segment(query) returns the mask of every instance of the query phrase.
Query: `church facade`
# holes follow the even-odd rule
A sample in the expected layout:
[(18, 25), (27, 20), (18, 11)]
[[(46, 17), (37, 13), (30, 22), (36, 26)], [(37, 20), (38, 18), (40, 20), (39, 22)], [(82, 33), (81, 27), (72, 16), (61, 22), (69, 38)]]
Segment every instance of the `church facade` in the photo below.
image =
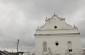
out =
[(65, 18), (60, 17), (54, 14), (51, 18), (47, 18), (46, 17), (45, 24), (39, 28), (36, 29), (35, 38), (35, 55), (66, 55), (67, 54), (68, 55), (69, 53), (73, 54), (74, 53), (80, 53), (81, 51), (80, 52), (81, 47), (80, 40), (80, 34), (77, 27), (74, 26), (74, 27), (70, 25), (65, 22)]

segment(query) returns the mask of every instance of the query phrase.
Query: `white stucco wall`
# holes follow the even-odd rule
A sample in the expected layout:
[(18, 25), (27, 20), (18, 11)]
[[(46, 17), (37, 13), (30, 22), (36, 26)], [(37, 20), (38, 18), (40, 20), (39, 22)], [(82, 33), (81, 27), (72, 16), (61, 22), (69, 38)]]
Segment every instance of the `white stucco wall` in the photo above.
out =
[[(47, 43), (47, 47), (49, 48), (50, 47), (53, 54), (60, 53), (61, 54), (65, 54), (65, 52), (68, 48), (67, 43), (68, 41), (72, 41), (72, 48), (74, 52), (76, 48), (77, 49), (81, 49), (80, 44), (80, 39), (79, 35), (62, 35), (64, 36), (61, 35), (59, 36), (46, 36), (42, 37), (44, 36), (38, 36), (40, 37), (36, 38), (36, 53), (38, 53), (42, 54), (43, 50), (43, 42), (46, 41)], [(56, 41), (60, 42), (59, 43), (59, 45), (57, 47), (55, 44)]]

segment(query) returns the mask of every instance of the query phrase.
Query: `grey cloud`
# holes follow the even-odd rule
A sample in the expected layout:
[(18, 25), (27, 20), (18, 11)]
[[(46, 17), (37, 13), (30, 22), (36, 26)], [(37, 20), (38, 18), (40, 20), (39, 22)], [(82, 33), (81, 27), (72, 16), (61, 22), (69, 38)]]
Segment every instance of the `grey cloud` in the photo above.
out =
[(78, 27), (80, 34), (81, 41), (81, 45), (85, 50), (85, 28), (84, 23), (85, 25), (85, 20), (82, 21), (79, 22), (79, 24), (78, 22), (76, 26)]
[[(3, 40), (0, 40), (0, 44), (3, 44), (0, 47), (2, 47), (2, 49), (5, 48), (12, 49), (16, 48), (16, 44), (15, 44), (18, 38), (20, 38), (20, 48), (25, 50), (26, 48), (27, 50), (30, 49), (34, 48), (35, 44), (34, 45), (35, 37), (32, 35), (34, 34), (37, 27), (42, 25), (43, 23), (44, 25), (44, 21), (46, 16), (48, 17), (52, 16), (52, 15), (54, 12), (60, 16), (63, 17), (67, 18), (65, 19), (70, 19), (72, 23), (75, 19), (75, 18), (72, 19), (70, 18), (73, 18), (71, 17), (76, 15), (76, 13), (74, 13), (79, 11), (79, 9), (85, 9), (83, 8), (85, 4), (84, 5), (85, 1), (84, 0), (80, 1), (81, 0), (0, 0), (0, 1), (3, 5), (2, 7), (0, 6), (2, 8), (7, 8), (4, 10), (2, 9), (1, 11), (3, 12), (1, 13), (0, 14), (4, 13), (3, 14), (0, 18), (0, 20), (2, 20), (3, 22), (0, 21), (0, 37)], [(85, 30), (84, 32), (84, 26), (82, 25), (84, 22), (85, 21), (81, 22), (79, 20), (79, 23), (74, 23), (79, 25), (76, 25), (79, 27), (81, 34), (82, 38), (85, 38), (82, 36), (85, 36), (84, 34)], [(8, 45), (4, 44), (6, 43), (10, 43)], [(3, 25), (3, 28), (1, 28), (2, 27)], [(84, 43), (84, 41), (82, 42)], [(84, 46), (85, 46), (85, 45), (82, 45)], [(84, 20), (84, 17), (83, 18)]]

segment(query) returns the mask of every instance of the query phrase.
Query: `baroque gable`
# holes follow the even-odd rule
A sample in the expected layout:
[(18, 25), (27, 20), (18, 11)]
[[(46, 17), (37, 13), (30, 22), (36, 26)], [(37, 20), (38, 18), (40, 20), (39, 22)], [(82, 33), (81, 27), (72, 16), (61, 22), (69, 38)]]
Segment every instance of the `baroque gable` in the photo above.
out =
[(58, 30), (59, 29), (64, 30), (68, 29), (66, 30), (71, 29), (78, 29), (76, 28), (75, 28), (65, 22), (65, 18), (59, 17), (56, 15), (54, 15), (50, 18), (46, 18), (45, 23), (44, 25), (37, 29), (40, 30), (53, 30), (57, 29)]

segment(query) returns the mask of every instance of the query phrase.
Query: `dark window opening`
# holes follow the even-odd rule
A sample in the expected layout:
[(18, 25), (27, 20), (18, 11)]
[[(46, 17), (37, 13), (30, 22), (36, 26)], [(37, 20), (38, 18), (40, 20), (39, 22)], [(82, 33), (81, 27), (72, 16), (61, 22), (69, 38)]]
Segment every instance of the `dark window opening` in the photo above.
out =
[(67, 50), (70, 52), (72, 52), (72, 49)]
[(57, 46), (60, 44), (57, 42), (54, 44)]
[(54, 26), (55, 30), (57, 27), (58, 26)]

